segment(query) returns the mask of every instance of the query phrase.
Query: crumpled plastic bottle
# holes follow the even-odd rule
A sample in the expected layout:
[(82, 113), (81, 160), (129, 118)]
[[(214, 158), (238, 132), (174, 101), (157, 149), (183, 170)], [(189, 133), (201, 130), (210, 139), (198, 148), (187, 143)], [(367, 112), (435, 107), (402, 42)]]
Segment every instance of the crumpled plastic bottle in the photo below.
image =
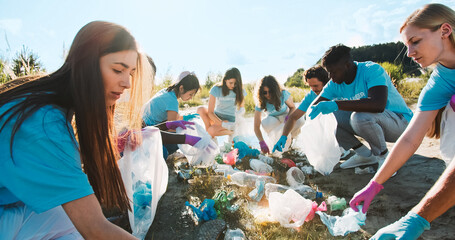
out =
[(246, 237), (242, 230), (238, 228), (237, 229), (233, 229), (235, 230), (228, 229), (225, 234), (224, 240), (245, 240), (246, 238)]
[(262, 178), (265, 182), (266, 183), (276, 183), (276, 179), (272, 177), (268, 176), (262, 176), (251, 174), (249, 174), (245, 172), (237, 172), (231, 175), (228, 175), (228, 179), (233, 183), (239, 186), (247, 186), (253, 188), (257, 187), (256, 186), (256, 181), (258, 178)]
[(259, 173), (270, 173), (274, 170), (273, 169), (271, 166), (264, 162), (257, 159), (250, 159), (250, 167), (255, 171)]

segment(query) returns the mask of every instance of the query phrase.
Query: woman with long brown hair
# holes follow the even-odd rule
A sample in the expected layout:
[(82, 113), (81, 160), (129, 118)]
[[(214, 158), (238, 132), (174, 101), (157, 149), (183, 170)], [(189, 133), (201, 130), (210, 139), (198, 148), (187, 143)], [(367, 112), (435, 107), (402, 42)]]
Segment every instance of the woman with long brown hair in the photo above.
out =
[[(296, 109), (290, 93), (282, 88), (278, 82), (272, 75), (263, 77), (256, 85), (255, 90), (256, 95), (255, 98), (256, 102), (254, 120), (254, 131), (259, 141), (262, 153), (270, 153), (268, 146), (264, 140), (260, 127), (262, 125), (263, 129), (269, 134), (281, 124), (285, 122), (289, 115)], [(304, 123), (303, 119), (300, 119), (294, 126), (291, 131), (292, 138), (290, 140), (296, 137), (300, 133), (300, 129)], [(261, 120), (262, 115), (262, 111), (266, 111), (268, 113), (267, 117)], [(272, 144), (279, 139), (272, 139)]]
[(130, 129), (137, 129), (141, 127), (140, 109), (150, 90), (150, 67), (144, 55), (139, 52), (137, 44), (132, 35), (123, 27), (109, 22), (95, 21), (87, 24), (77, 33), (63, 66), (55, 72), (43, 77), (4, 89), (0, 93), (0, 232), (5, 239), (21, 239), (25, 238), (54, 239), (67, 236), (76, 239), (84, 238), (91, 239), (134, 239), (129, 233), (107, 221), (102, 212), (101, 207), (128, 210), (129, 202), (117, 164), (119, 154), (116, 147), (114, 119), (116, 113), (116, 102), (124, 93), (128, 92), (126, 111), (118, 116), (124, 116)]

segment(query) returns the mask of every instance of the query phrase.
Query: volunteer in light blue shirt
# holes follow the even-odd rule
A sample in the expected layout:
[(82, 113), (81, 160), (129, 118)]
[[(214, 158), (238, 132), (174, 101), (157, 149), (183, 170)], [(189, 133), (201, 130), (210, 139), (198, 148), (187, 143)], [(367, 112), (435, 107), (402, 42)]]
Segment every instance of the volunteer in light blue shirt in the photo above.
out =
[[(286, 118), (296, 109), (290, 93), (282, 88), (273, 76), (269, 75), (264, 77), (257, 83), (255, 91), (257, 102), (255, 107), (254, 124), (254, 130), (259, 142), (262, 153), (270, 153), (268, 146), (263, 137), (260, 127), (262, 125), (263, 129), (267, 132), (271, 144), (277, 141), (280, 135), (275, 133), (277, 133), (282, 129), (278, 128), (280, 124), (284, 123)], [(293, 137), (297, 136), (300, 132), (300, 128), (298, 128), (293, 131)], [(263, 110), (267, 113), (267, 117), (261, 120)]]
[(290, 133), (296, 129), (300, 129), (303, 125), (305, 120), (302, 117), (304, 116), (312, 102), (316, 99), (318, 95), (329, 80), (327, 71), (320, 65), (316, 65), (306, 70), (303, 75), (306, 83), (310, 87), (310, 91), (304, 98), (299, 106), (295, 111), (291, 113), (288, 119), (285, 123), (282, 134), (280, 138), (276, 143), (272, 151), (275, 152), (276, 150), (280, 151), (284, 151), (286, 149), (286, 145), (290, 145), (291, 140), (287, 137)]
[[(407, 106), (404, 100), (393, 85), (389, 76), (381, 66), (372, 62), (356, 62), (352, 60), (349, 47), (340, 44), (330, 48), (324, 55), (322, 59), (322, 64), (328, 72), (331, 80), (324, 88), (319, 97), (315, 102), (312, 111), (309, 116), (313, 119), (320, 113), (326, 114), (334, 112), (338, 123), (336, 136), (339, 143), (344, 149), (353, 148), (356, 154), (340, 165), (341, 168), (350, 168), (377, 163), (381, 164), (385, 159), (388, 153), (386, 142), (395, 142), (404, 131), (412, 117), (412, 112)], [(356, 136), (362, 137), (370, 145), (371, 149), (362, 144)]]
[[(117, 144), (115, 124), (137, 126), (141, 124), (139, 113), (143, 96), (151, 91), (145, 83), (145, 73), (148, 66), (144, 64), (143, 55), (138, 51), (136, 41), (127, 29), (119, 25), (102, 21), (93, 21), (82, 27), (74, 39), (63, 65), (53, 73), (40, 76), (27, 76), (13, 80), (3, 85), (0, 94), (0, 239), (135, 239), (131, 234), (108, 221), (102, 212), (102, 207), (127, 212), (130, 203), (117, 162), (120, 158)], [(116, 103), (128, 89), (131, 93), (123, 103), (125, 107), (116, 109)], [(128, 123), (122, 123), (122, 119), (115, 119), (114, 112), (127, 117)], [(131, 139), (136, 139), (133, 133)]]
[(232, 137), (236, 122), (236, 115), (241, 116), (245, 113), (244, 104), (244, 98), (247, 94), (243, 87), (240, 71), (235, 67), (227, 70), (223, 77), (222, 82), (212, 87), (210, 91), (208, 107), (202, 107), (198, 108), (198, 112), (204, 123), (207, 131), (212, 137), (226, 135)]
[[(154, 126), (167, 121), (186, 120), (184, 116), (183, 117), (178, 114), (179, 108), (179, 104), (178, 100), (187, 101), (194, 97), (200, 87), (198, 79), (194, 72), (185, 71), (180, 74), (175, 83), (168, 87), (159, 91), (145, 104), (142, 117), (143, 122), (143, 126)], [(164, 144), (163, 152), (164, 156), (168, 156), (178, 150), (178, 144)]]
[[(396, 171), (408, 161), (409, 157), (413, 155), (425, 136), (438, 138), (441, 133), (441, 151), (445, 150), (445, 136), (449, 137), (450, 146), (446, 149), (453, 154), (454, 143), (453, 119), (449, 116), (453, 116), (455, 109), (455, 52), (454, 31), (455, 13), (453, 9), (442, 4), (427, 4), (416, 10), (405, 20), (400, 29), (402, 39), (407, 48), (407, 56), (411, 58), (423, 68), (427, 67), (433, 64), (437, 64), (426, 85), (420, 94), (416, 111), (406, 130), (394, 146), (382, 166), (366, 186), (353, 196), (350, 203), (351, 208), (358, 211), (357, 206), (363, 205), (362, 211), (365, 213), (375, 197), (384, 187), (396, 187), (392, 184), (383, 185)], [(455, 195), (453, 191), (455, 187), (455, 157), (448, 157), (447, 167), (438, 179), (427, 193), (419, 193), (420, 196), (424, 196), (407, 214), (398, 220), (378, 230), (372, 239), (396, 238), (411, 239), (418, 239), (426, 229), (430, 231), (430, 224), (455, 205)], [(428, 232), (426, 236), (431, 236), (432, 232)]]

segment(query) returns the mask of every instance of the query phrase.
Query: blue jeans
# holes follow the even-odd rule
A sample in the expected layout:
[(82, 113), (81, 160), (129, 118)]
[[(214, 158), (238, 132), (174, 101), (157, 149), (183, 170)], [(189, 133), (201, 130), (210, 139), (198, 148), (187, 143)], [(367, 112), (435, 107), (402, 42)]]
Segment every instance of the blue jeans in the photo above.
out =
[(336, 135), (339, 144), (345, 149), (350, 149), (361, 144), (361, 143), (356, 136), (362, 137), (370, 146), (373, 155), (378, 156), (387, 149), (386, 142), (394, 142), (399, 138), (406, 128), (409, 122), (400, 114), (398, 114), (386, 109), (381, 113), (357, 112), (343, 111), (341, 110), (334, 112), (336, 118), (338, 123)]

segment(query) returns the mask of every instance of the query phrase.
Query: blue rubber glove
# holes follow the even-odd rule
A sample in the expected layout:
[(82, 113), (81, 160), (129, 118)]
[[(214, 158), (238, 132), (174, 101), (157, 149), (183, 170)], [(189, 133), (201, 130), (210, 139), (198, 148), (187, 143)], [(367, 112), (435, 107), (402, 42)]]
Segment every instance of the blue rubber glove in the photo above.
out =
[(379, 230), (370, 240), (377, 240), (400, 239), (404, 239), (408, 240), (417, 239), (424, 231), (430, 229), (430, 223), (425, 219), (413, 212), (408, 212), (408, 214), (397, 221)]
[(281, 152), (282, 152), (282, 150), (285, 146), (287, 140), (287, 136), (282, 135), (278, 141), (275, 145), (272, 151), (273, 152), (275, 152), (277, 150)]
[(338, 110), (338, 106), (336, 102), (334, 101), (321, 101), (323, 102), (319, 102), (317, 105), (311, 106), (312, 111), (311, 112), (309, 115), (309, 116), (311, 120), (318, 116), (320, 113), (325, 114), (329, 114)]
[(193, 119), (194, 118), (198, 117), (200, 115), (196, 113), (194, 114), (188, 114), (183, 116), (183, 120), (185, 121), (189, 121)]

